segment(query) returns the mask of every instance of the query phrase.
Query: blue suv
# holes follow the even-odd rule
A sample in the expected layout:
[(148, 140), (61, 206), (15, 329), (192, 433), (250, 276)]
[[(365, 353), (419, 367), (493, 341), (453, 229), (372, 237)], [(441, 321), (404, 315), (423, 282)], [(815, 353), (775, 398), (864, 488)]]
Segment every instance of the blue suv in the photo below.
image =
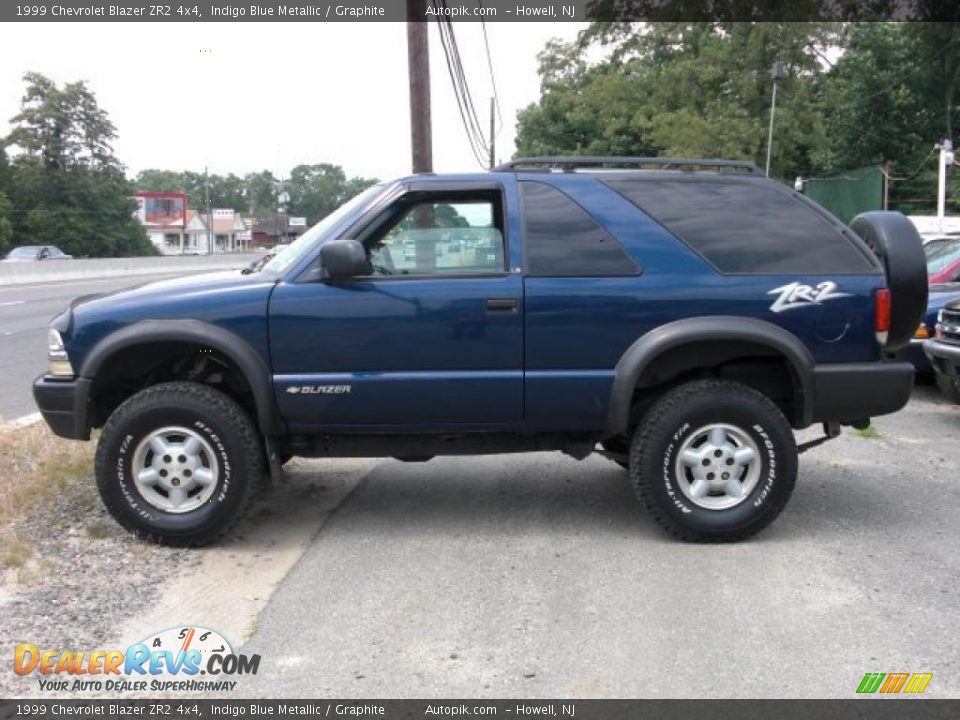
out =
[[(866, 213), (848, 226), (748, 163), (714, 160), (576, 157), (519, 159), (485, 174), (412, 176), (370, 188), (321, 221), (257, 272), (228, 272), (155, 283), (109, 295), (78, 298), (49, 327), (49, 371), (35, 381), (34, 396), (49, 426), (62, 437), (85, 439), (101, 427), (94, 470), (102, 500), (119, 523), (147, 539), (180, 546), (213, 541), (235, 521), (259, 482), (278, 476), (289, 457), (381, 456), (421, 462), (433, 456), (558, 450), (580, 460), (598, 451), (627, 469), (635, 491), (656, 522), (680, 539), (725, 542), (748, 537), (768, 525), (783, 509), (797, 480), (798, 452), (905, 405), (912, 389), (913, 367), (891, 355), (911, 339), (926, 305), (927, 284), (921, 242), (912, 224), (898, 213)], [(824, 436), (798, 447), (792, 430), (822, 423)]]

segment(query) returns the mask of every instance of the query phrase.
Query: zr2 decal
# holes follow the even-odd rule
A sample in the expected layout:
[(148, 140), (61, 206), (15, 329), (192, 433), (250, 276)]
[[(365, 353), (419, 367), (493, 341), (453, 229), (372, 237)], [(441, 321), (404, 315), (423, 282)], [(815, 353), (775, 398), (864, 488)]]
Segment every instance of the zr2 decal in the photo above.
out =
[(838, 285), (832, 281), (824, 281), (814, 286), (795, 282), (770, 290), (767, 295), (780, 295), (770, 307), (771, 312), (777, 313), (801, 307), (820, 304), (827, 300), (839, 298), (848, 297), (849, 293), (836, 292)]

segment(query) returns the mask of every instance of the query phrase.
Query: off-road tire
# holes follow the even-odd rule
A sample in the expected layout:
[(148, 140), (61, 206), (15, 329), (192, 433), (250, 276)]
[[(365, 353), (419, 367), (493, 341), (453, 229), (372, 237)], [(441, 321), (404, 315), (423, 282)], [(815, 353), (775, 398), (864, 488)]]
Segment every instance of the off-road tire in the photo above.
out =
[[(255, 494), (255, 489), (266, 477), (262, 441), (253, 420), (235, 401), (216, 389), (193, 382), (171, 382), (150, 387), (130, 397), (113, 412), (102, 431), (95, 456), (95, 473), (98, 490), (109, 512), (120, 525), (136, 534), (139, 538), (170, 546), (197, 546), (211, 543), (225, 534), (240, 518)], [(142, 439), (160, 428), (172, 425), (189, 428), (207, 440), (217, 457), (220, 470), (216, 488), (210, 500), (196, 509), (183, 513), (166, 512), (150, 504), (132, 480), (133, 452)]]
[[(708, 379), (690, 382), (668, 391), (645, 413), (635, 431), (631, 448), (630, 476), (635, 491), (643, 506), (656, 523), (679, 539), (696, 542), (727, 542), (745, 539), (765, 528), (781, 513), (795, 486), (798, 464), (798, 452), (791, 427), (782, 413), (766, 396), (742, 384), (721, 380)], [(730, 424), (744, 431), (759, 448), (760, 475), (756, 485), (739, 504), (728, 509), (708, 509), (694, 504), (681, 490), (674, 472), (675, 461), (683, 442), (698, 429), (713, 423)]]
[(960, 404), (960, 381), (938, 372), (935, 375), (936, 384), (941, 393), (949, 400), (954, 403)]

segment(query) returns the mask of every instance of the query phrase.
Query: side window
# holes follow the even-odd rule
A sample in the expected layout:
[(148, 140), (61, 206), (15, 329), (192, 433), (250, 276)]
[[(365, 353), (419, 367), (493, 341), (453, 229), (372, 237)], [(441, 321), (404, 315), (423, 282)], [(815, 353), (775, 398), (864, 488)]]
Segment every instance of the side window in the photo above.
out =
[(392, 218), (384, 223), (364, 242), (376, 275), (430, 275), (503, 272), (505, 268), (504, 236), (502, 231), (499, 192), (481, 195), (454, 194), (447, 196), (426, 195), (414, 200), (401, 200), (399, 205), (387, 211)]
[(773, 181), (692, 181), (654, 180), (631, 176), (609, 176), (603, 182), (618, 192), (708, 260), (720, 273), (813, 274), (862, 273), (876, 270), (870, 259), (824, 217), (798, 199), (769, 185)]
[(588, 213), (564, 193), (554, 187), (541, 182), (525, 181), (520, 183), (525, 225), (526, 269), (529, 276), (562, 277), (592, 277), (637, 275), (640, 270), (616, 240), (594, 221)]

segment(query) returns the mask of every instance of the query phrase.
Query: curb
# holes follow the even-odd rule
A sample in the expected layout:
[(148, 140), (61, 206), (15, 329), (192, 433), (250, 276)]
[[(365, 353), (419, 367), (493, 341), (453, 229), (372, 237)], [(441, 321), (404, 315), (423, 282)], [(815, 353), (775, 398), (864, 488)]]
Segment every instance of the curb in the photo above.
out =
[(34, 425), (42, 421), (42, 416), (40, 412), (36, 412), (10, 421), (4, 424), (7, 428), (22, 428)]

